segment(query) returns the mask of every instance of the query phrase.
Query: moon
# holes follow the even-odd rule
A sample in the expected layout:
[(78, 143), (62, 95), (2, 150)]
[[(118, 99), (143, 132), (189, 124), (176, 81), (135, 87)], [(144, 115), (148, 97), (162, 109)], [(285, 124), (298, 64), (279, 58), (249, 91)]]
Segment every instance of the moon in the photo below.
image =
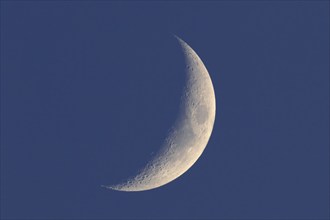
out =
[(185, 72), (186, 76), (185, 85), (183, 89), (183, 93), (181, 98), (178, 116), (174, 124), (171, 128), (158, 153), (148, 162), (146, 166), (142, 169), (134, 176), (119, 184), (107, 186), (102, 186), (111, 189), (121, 191), (141, 191), (153, 189), (164, 185), (174, 180), (183, 174), (196, 162), (203, 152), (208, 142), (212, 132), (215, 119), (215, 114), (216, 106), (214, 88), (209, 74), (201, 59), (191, 47), (179, 37), (175, 36), (180, 44), (185, 57), (186, 67)]

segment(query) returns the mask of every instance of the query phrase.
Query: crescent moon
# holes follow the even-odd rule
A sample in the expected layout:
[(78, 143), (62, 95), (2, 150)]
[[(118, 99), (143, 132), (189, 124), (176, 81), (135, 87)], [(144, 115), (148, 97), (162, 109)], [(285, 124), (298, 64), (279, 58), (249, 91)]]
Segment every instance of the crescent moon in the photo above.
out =
[(186, 79), (180, 105), (178, 117), (169, 132), (160, 150), (148, 164), (133, 177), (120, 184), (107, 186), (102, 186), (111, 189), (121, 191), (141, 191), (153, 189), (164, 185), (174, 180), (183, 174), (196, 162), (203, 152), (208, 142), (212, 132), (215, 119), (215, 112), (216, 106), (214, 89), (208, 72), (202, 61), (192, 48), (180, 38), (175, 36), (179, 42), (185, 55), (186, 69)]

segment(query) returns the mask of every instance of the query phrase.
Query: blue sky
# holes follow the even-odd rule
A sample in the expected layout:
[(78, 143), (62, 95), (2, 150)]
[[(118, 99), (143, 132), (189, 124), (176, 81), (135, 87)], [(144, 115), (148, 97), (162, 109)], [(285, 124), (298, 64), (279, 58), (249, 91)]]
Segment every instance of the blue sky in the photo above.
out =
[[(255, 218), (328, 218), (329, 211), (329, 1), (293, 1), (287, 2), (259, 1), (153, 2), (59, 1), (40, 2), (34, 1), (20, 2), (1, 1), (1, 218), (8, 218), (192, 218), (240, 219)], [(135, 172), (158, 150), (177, 114), (184, 78), (183, 72), (184, 64), (183, 54), (173, 35), (178, 35), (194, 49), (204, 62), (213, 81), (217, 105), (216, 119), (212, 136), (202, 156), (190, 170), (178, 179), (158, 189), (136, 193), (123, 193), (104, 189), (99, 185), (116, 183)]]

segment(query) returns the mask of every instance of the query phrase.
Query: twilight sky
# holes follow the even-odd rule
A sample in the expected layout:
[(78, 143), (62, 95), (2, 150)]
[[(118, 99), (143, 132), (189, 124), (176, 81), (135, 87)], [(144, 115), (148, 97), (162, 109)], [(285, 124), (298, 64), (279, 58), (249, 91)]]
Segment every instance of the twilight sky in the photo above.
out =
[[(1, 1), (1, 66), (1, 218), (109, 219), (114, 218), (195, 218), (212, 219), (293, 218), (326, 219), (329, 215), (329, 1), (218, 1), (158, 1), (154, 2), (144, 1), (94, 1), (45, 1)], [(115, 183), (132, 174), (157, 152), (177, 114), (184, 78), (183, 72), (184, 64), (183, 54), (173, 34), (178, 35), (192, 47), (202, 59), (212, 78), (216, 96), (217, 108), (213, 133), (203, 155), (191, 169), (177, 180), (158, 189), (135, 193), (124, 193), (104, 189), (99, 185)]]

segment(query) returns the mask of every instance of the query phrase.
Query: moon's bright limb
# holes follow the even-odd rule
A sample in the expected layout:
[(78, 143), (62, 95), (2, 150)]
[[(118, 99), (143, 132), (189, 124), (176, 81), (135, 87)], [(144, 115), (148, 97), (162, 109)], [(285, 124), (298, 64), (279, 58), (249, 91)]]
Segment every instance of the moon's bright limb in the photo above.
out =
[(215, 95), (211, 79), (206, 68), (201, 60), (191, 47), (182, 40), (177, 37), (185, 54), (186, 66), (186, 82), (181, 101), (179, 114), (176, 121), (164, 142), (160, 152), (134, 177), (121, 184), (109, 186), (104, 186), (108, 188), (121, 191), (141, 191), (153, 189), (169, 183), (183, 174), (198, 160), (206, 146), (211, 135), (215, 119), (215, 110), (216, 106), (215, 99)]

